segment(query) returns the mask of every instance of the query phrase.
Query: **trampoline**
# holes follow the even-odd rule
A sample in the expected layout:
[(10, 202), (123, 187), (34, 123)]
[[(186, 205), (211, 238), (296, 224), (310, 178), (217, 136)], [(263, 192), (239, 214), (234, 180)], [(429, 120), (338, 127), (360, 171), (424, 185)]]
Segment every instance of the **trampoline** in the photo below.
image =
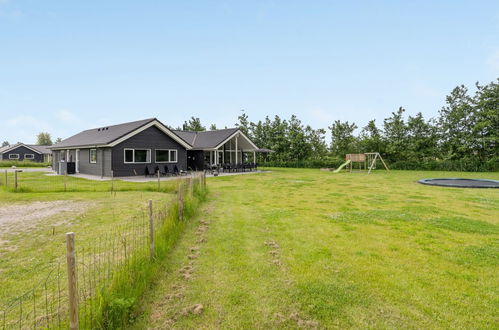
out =
[(427, 179), (422, 179), (417, 182), (422, 183), (420, 184), (439, 186), (449, 187), (472, 188), (499, 188), (499, 181), (495, 180), (485, 179), (477, 179), (455, 178), (429, 178)]

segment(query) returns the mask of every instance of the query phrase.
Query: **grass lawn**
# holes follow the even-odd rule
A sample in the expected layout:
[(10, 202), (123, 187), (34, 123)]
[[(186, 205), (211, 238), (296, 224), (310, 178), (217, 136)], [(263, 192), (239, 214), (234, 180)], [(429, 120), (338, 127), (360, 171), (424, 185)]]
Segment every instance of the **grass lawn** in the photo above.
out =
[(499, 173), (458, 173), (454, 172), (378, 171), (368, 176), (361, 173), (343, 174), (299, 169), (272, 169), (271, 173), (212, 178), (208, 180), (210, 197), (199, 218), (189, 224), (186, 233), (164, 264), (164, 276), (152, 287), (149, 295), (144, 298), (135, 329), (152, 327), (199, 328), (285, 328), (306, 327), (349, 328), (497, 328), (499, 303), (499, 190), (446, 188), (420, 185), (415, 180), (431, 177), (469, 177), (499, 179)]

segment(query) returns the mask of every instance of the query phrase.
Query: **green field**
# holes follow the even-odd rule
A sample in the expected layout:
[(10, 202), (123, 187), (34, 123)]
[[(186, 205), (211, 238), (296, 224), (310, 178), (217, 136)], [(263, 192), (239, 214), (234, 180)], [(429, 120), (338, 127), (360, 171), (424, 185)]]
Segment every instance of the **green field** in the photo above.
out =
[[(157, 208), (167, 205), (173, 197), (174, 182), (161, 182), (160, 193), (156, 182), (142, 183), (95, 181), (71, 177), (55, 176), (48, 176), (41, 172), (24, 172), (19, 174), (18, 181), (19, 187), (16, 193), (13, 187), (13, 173), (8, 172), (8, 186), (0, 185), (0, 281), (2, 290), (0, 290), (0, 309), (13, 298), (28, 291), (35, 285), (39, 284), (58, 263), (65, 263), (65, 232), (75, 231), (78, 248), (94, 248), (100, 241), (108, 240), (112, 234), (135, 219), (144, 219), (147, 215), (146, 211), (148, 200), (152, 199)], [(29, 206), (38, 206), (47, 204), (45, 208), (32, 210)], [(0, 173), (0, 183), (5, 184), (4, 173)], [(2, 219), (12, 221), (8, 223), (2, 223)], [(28, 219), (21, 218), (28, 215)]]
[(210, 198), (198, 220), (210, 222), (206, 227), (194, 220), (164, 266), (164, 275), (151, 289), (137, 313), (140, 317), (135, 325), (137, 329), (152, 327), (199, 328), (367, 328), (497, 328), (499, 304), (499, 190), (445, 188), (420, 185), (415, 180), (430, 177), (473, 177), (499, 179), (499, 173), (474, 173), (395, 171), (389, 172), (333, 174), (316, 170), (288, 169), (272, 169), (272, 173), (213, 178), (209, 180)]
[[(196, 217), (187, 224), (178, 242), (162, 263), (159, 275), (130, 318), (134, 323), (131, 328), (367, 328), (496, 328), (498, 322), (499, 296), (499, 189), (465, 189), (424, 186), (416, 183), (417, 179), (431, 177), (469, 177), (499, 179), (499, 173), (474, 173), (402, 171), (336, 174), (309, 169), (274, 169), (269, 172), (208, 179), (209, 196)], [(19, 192), (13, 192), (11, 176), (8, 188), (0, 187), (0, 213), (12, 204), (18, 206), (21, 214), (27, 206), (42, 202), (69, 203), (71, 211), (63, 211), (33, 222), (21, 222), (1, 234), (0, 255), (0, 302), (4, 303), (43, 279), (46, 270), (64, 258), (64, 232), (75, 231), (79, 246), (91, 246), (130, 219), (144, 217), (147, 199), (166, 204), (173, 198), (174, 183), (163, 182), (158, 193), (156, 183), (100, 182), (23, 172), (19, 178)]]

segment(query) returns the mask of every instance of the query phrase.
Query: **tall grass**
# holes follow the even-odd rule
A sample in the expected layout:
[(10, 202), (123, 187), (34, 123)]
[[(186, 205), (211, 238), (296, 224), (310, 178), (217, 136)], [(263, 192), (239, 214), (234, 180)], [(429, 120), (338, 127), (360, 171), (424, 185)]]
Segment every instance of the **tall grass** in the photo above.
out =
[(180, 219), (179, 208), (181, 203), (174, 203), (170, 205), (160, 224), (155, 230), (155, 253), (153, 258), (147, 253), (141, 255), (137, 258), (133, 258), (127, 268), (121, 270), (114, 276), (111, 284), (104, 288), (100, 289), (98, 294), (95, 298), (99, 309), (95, 323), (105, 329), (114, 329), (123, 327), (134, 320), (133, 312), (137, 307), (137, 302), (146, 290), (153, 279), (159, 275), (161, 262), (168, 254), (183, 232), (187, 221), (195, 215), (199, 205), (205, 200), (207, 193), (201, 179), (198, 184), (193, 185), (192, 195), (188, 194), (188, 191), (183, 183), (179, 185), (178, 189), (183, 191), (185, 197), (183, 201), (183, 219)]

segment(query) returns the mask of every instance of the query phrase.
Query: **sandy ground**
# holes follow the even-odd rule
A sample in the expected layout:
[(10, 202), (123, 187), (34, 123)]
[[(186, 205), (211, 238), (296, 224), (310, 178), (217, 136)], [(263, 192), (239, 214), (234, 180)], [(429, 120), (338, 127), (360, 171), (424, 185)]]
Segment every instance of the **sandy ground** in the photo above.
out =
[(34, 229), (40, 221), (49, 217), (58, 216), (58, 218), (65, 213), (71, 218), (72, 218), (84, 212), (90, 205), (90, 203), (69, 201), (65, 200), (57, 200), (59, 201), (36, 202), (28, 204), (20, 204), (4, 206), (0, 206), (0, 245), (2, 241), (1, 237), (7, 234), (12, 234), (24, 232)]

